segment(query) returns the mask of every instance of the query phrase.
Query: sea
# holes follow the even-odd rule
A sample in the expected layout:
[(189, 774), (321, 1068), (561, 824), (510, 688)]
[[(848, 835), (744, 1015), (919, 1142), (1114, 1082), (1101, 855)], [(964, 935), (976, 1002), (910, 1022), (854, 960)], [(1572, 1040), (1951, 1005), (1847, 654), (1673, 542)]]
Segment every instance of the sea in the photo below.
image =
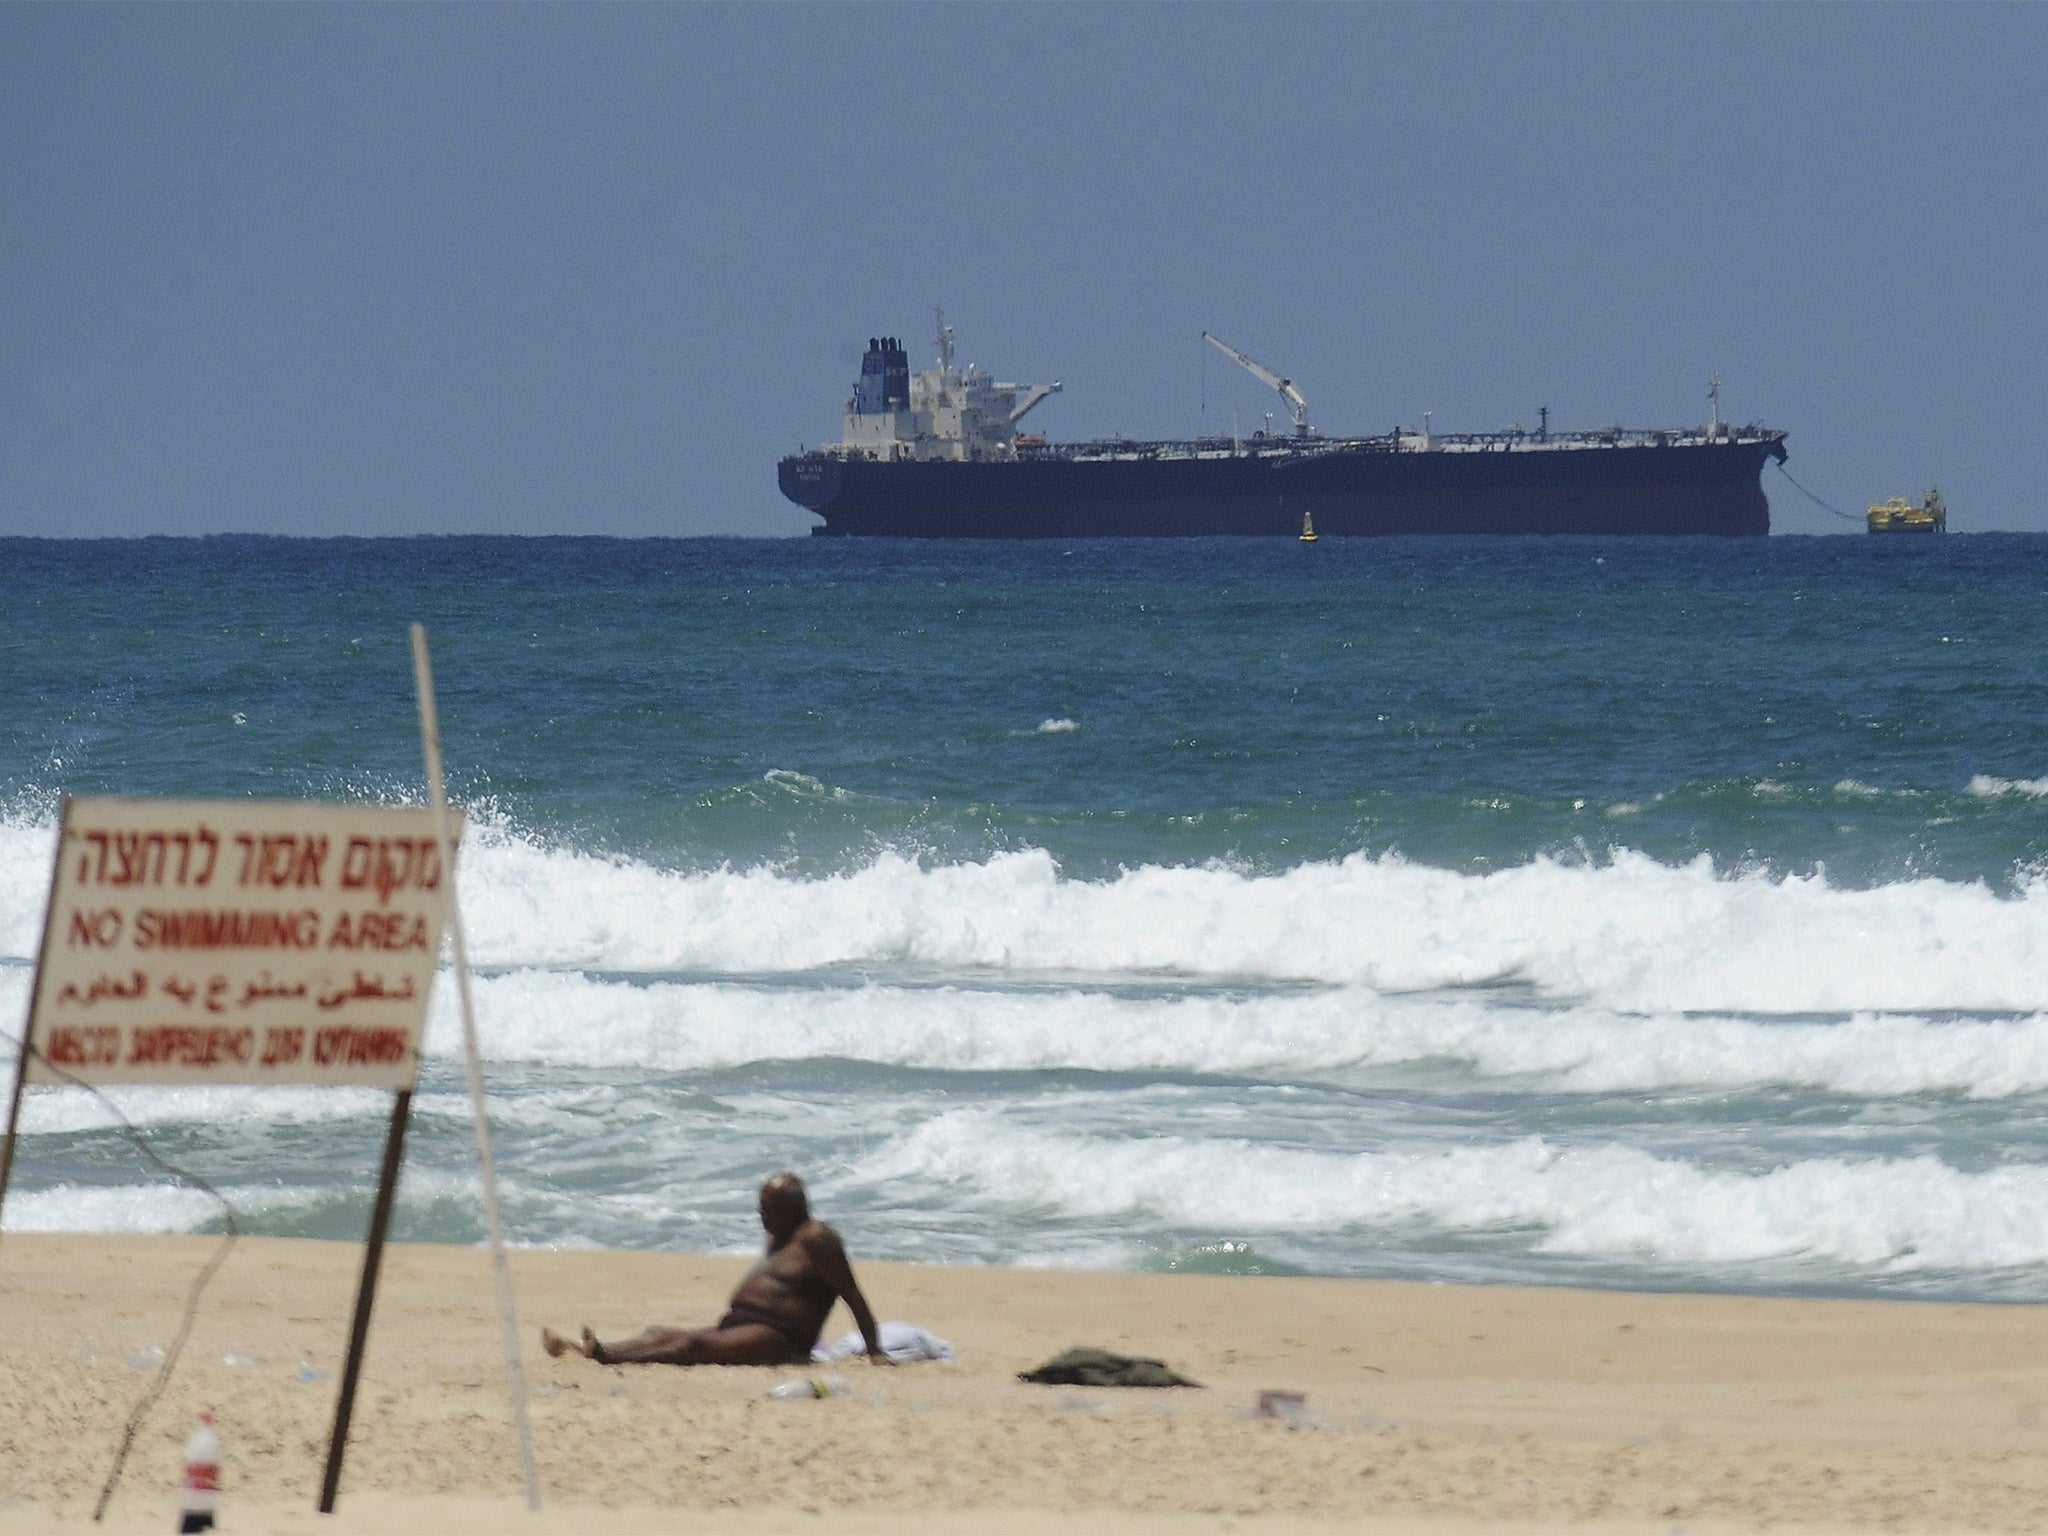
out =
[[(519, 1245), (740, 1252), (758, 1247), (753, 1189), (769, 1171), (796, 1169), (860, 1260), (2007, 1301), (2048, 1300), (2048, 535), (1909, 538), (952, 542), (554, 539), (0, 541), (0, 1049), (11, 1055), (28, 994), (62, 793), (423, 800), (407, 625), (429, 627), (453, 794), (472, 816), (459, 877), (508, 1230)], [(218, 1186), (250, 1233), (360, 1240), (391, 1100), (372, 1090), (110, 1090), (154, 1152)], [(11, 1231), (218, 1231), (220, 1207), (156, 1167), (80, 1089), (30, 1089), (5, 1227)], [(438, 983), (393, 1232), (405, 1240), (479, 1243), (484, 1224), (450, 975)]]

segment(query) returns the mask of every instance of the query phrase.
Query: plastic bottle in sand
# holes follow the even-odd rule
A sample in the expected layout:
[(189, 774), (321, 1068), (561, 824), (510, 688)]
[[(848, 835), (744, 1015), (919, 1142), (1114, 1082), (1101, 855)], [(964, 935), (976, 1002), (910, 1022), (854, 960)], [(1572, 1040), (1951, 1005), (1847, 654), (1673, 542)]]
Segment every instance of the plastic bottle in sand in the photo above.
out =
[(794, 1378), (779, 1384), (768, 1392), (767, 1397), (776, 1400), (804, 1400), (848, 1395), (852, 1389), (845, 1378), (838, 1375), (820, 1375), (818, 1376)]
[(185, 1446), (180, 1533), (207, 1532), (214, 1527), (221, 1480), (222, 1450), (211, 1413), (204, 1413)]

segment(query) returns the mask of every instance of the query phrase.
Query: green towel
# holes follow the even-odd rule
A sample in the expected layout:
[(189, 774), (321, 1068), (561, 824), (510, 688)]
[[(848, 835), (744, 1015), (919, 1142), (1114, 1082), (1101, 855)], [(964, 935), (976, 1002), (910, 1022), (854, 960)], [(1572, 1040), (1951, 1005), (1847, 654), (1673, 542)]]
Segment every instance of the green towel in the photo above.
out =
[(1200, 1383), (1182, 1377), (1157, 1360), (1129, 1357), (1096, 1348), (1078, 1347), (1069, 1350), (1031, 1371), (1019, 1373), (1019, 1379), (1036, 1383), (1106, 1387), (1201, 1387)]

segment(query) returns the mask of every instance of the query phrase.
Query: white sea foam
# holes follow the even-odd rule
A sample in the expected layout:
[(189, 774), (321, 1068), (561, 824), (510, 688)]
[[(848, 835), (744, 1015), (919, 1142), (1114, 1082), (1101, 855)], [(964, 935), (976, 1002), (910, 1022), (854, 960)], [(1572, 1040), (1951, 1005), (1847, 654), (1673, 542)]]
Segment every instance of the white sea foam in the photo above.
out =
[(1080, 727), (1077, 721), (1066, 717), (1056, 717), (1043, 720), (1035, 729), (1037, 734), (1062, 734), (1078, 731)]
[(1979, 775), (1972, 778), (1967, 787), (1967, 794), (1982, 798), (1995, 798), (2007, 796), (2017, 796), (2037, 798), (2048, 797), (2048, 777), (2036, 779), (2010, 779)]
[[(1459, 993), (1404, 996), (1351, 988), (1245, 996), (1199, 993), (1169, 998), (1127, 998), (1095, 989), (985, 990), (961, 987), (816, 988), (719, 982), (638, 984), (545, 970), (477, 978), (479, 1030), (486, 1059), (497, 1062), (678, 1072), (831, 1057), (926, 1070), (1216, 1073), (1282, 1079), (1449, 1063), (1488, 1079), (1528, 1079), (1530, 1088), (1579, 1094), (1783, 1084), (1864, 1097), (1946, 1092), (1984, 1100), (2048, 1091), (2048, 1013), (2001, 1020), (1932, 1020), (1912, 1014), (1856, 1014), (1835, 1022), (1772, 1022), (1712, 1015), (1632, 1015), (1586, 1006), (1537, 1009)], [(295, 1124), (380, 1114), (383, 1097), (368, 1090), (119, 1088), (107, 1091), (136, 1125), (239, 1119)], [(111, 1125), (107, 1111), (82, 1091), (37, 1093), (24, 1109), (25, 1134), (64, 1134)], [(437, 983), (425, 1054), (453, 1062), (461, 1049), (452, 988), (445, 976)], [(0, 975), (0, 1013), (17, 1018), (26, 990), (26, 971)]]
[(110, 1087), (103, 1090), (107, 1103), (82, 1089), (60, 1087), (25, 1099), (20, 1129), (23, 1135), (66, 1135), (115, 1127), (120, 1123), (107, 1104), (112, 1103), (129, 1124), (138, 1128), (174, 1124), (221, 1124), (233, 1121), (284, 1126), (363, 1118), (380, 1118), (388, 1112), (389, 1095), (370, 1089), (234, 1087)]
[(1720, 873), (1705, 857), (1675, 868), (1627, 851), (1596, 867), (1541, 860), (1495, 874), (1471, 875), (1361, 855), (1260, 876), (1220, 867), (1141, 867), (1101, 881), (1066, 879), (1048, 854), (1034, 850), (930, 868), (891, 852), (846, 875), (796, 881), (766, 868), (687, 876), (504, 840), (479, 844), (464, 897), (477, 953), (485, 963), (665, 970), (788, 971), (859, 962), (1302, 979), (1404, 991), (1520, 979), (1553, 996), (1643, 1012), (1715, 1009), (1768, 1012), (1965, 1008), (2019, 1011), (2048, 1008), (2048, 882), (2032, 881), (2013, 897), (1978, 886), (1920, 878), (1858, 892), (1832, 889), (1823, 877)]
[[(10, 1190), (4, 1213), (4, 1231), (146, 1233), (191, 1231), (219, 1219), (222, 1207), (212, 1196), (192, 1186), (169, 1181), (126, 1185), (83, 1185), (65, 1182), (41, 1190)], [(376, 1169), (367, 1161), (362, 1167), (343, 1170), (332, 1184), (222, 1184), (219, 1189), (245, 1224), (250, 1217), (260, 1227), (340, 1194), (366, 1208)], [(417, 1211), (438, 1202), (478, 1203), (473, 1168), (437, 1169), (411, 1163), (403, 1171), (396, 1199), (399, 1209)], [(501, 1186), (508, 1197), (521, 1192), (521, 1186), (507, 1179)]]
[[(1265, 978), (1412, 990), (1520, 980), (1545, 995), (1627, 1012), (1729, 1011), (1779, 1013), (1964, 1009), (2021, 1012), (2048, 1009), (2048, 879), (2030, 877), (2010, 896), (1980, 885), (1914, 878), (1866, 890), (1834, 889), (1823, 876), (1720, 871), (1705, 857), (1675, 867), (1626, 850), (1597, 865), (1538, 860), (1480, 876), (1361, 854), (1260, 876), (1225, 867), (1139, 867), (1101, 881), (1066, 878), (1051, 855), (1036, 849), (932, 867), (890, 851), (843, 875), (798, 880), (768, 867), (682, 875), (639, 862), (554, 850), (486, 826), (465, 855), (463, 898), (474, 958), (483, 965), (647, 971), (788, 972), (851, 964)], [(47, 877), (48, 830), (0, 823), (0, 931), (13, 955), (29, 954)]]
[(79, 1186), (66, 1184), (40, 1190), (10, 1191), (4, 1214), (4, 1230), (31, 1232), (146, 1233), (190, 1231), (220, 1216), (220, 1205), (200, 1190), (173, 1184), (110, 1186)]
[(39, 942), (55, 844), (54, 820), (38, 816), (33, 819), (0, 816), (0, 955), (11, 957), (32, 957)]
[[(41, 1190), (9, 1192), (5, 1213), (5, 1230), (57, 1232), (178, 1232), (194, 1230), (221, 1217), (221, 1204), (202, 1190), (183, 1184), (164, 1182), (127, 1185), (94, 1185), (60, 1184)], [(227, 1186), (220, 1191), (242, 1218), (312, 1205), (325, 1192), (311, 1188), (275, 1185)]]
[(1059, 1133), (1018, 1126), (989, 1111), (963, 1110), (931, 1120), (870, 1155), (838, 1182), (850, 1185), (924, 1180), (946, 1187), (946, 1199), (1093, 1221), (1140, 1215), (1204, 1229), (1286, 1232), (1421, 1224), (1436, 1230), (1530, 1234), (1540, 1252), (1672, 1262), (1723, 1263), (1805, 1258), (1897, 1270), (1983, 1268), (2048, 1262), (2048, 1167), (2024, 1166), (1967, 1174), (1934, 1159), (1814, 1159), (1755, 1173), (1709, 1168), (1620, 1146), (1561, 1146), (1536, 1137), (1483, 1147), (1343, 1155), (1224, 1140), (1155, 1136), (1127, 1139)]
[[(477, 993), (482, 1047), (496, 1061), (683, 1071), (834, 1057), (923, 1069), (970, 1071), (1206, 1072), (1283, 1078), (1441, 1062), (1462, 1063), (1481, 1077), (1537, 1079), (1530, 1085), (1564, 1093), (1784, 1084), (1868, 1097), (1935, 1092), (1994, 1098), (2048, 1090), (2048, 1014), (1993, 1021), (1934, 1021), (1911, 1015), (1857, 1015), (1838, 1022), (1775, 1023), (1715, 1016), (1633, 1016), (1583, 1006), (1537, 1010), (1451, 994), (1391, 997), (1360, 988), (1246, 997), (1200, 993), (1171, 998), (1127, 998), (1088, 988), (1019, 991), (942, 987), (799, 988), (722, 983), (640, 985), (555, 972), (529, 971), (479, 979)], [(428, 1053), (454, 1059), (460, 1048), (452, 998), (439, 988)]]

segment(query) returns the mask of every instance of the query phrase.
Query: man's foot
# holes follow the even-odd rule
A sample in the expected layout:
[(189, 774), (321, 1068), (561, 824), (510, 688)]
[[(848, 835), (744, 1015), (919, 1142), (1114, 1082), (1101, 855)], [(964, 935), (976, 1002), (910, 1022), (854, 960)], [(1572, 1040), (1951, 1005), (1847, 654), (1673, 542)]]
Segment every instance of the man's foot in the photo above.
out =
[(591, 1352), (590, 1347), (596, 1340), (588, 1326), (584, 1330), (584, 1342), (580, 1344), (566, 1339), (547, 1327), (541, 1330), (541, 1341), (544, 1349), (550, 1357), (559, 1357), (566, 1353), (573, 1352), (589, 1356)]
[(592, 1361), (603, 1364), (612, 1363), (592, 1329), (587, 1324), (582, 1327), (582, 1340), (581, 1349), (583, 1354)]

